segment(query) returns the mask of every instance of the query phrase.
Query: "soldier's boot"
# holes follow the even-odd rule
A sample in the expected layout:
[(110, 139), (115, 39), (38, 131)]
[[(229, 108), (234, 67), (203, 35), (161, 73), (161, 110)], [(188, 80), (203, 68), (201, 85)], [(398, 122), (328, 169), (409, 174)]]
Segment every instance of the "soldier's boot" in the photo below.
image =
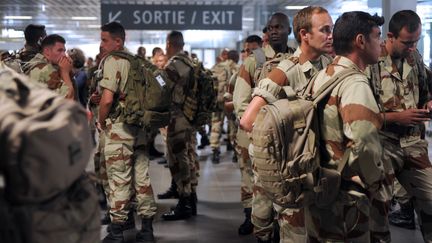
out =
[(251, 213), (252, 209), (250, 208), (244, 208), (245, 219), (243, 223), (239, 226), (238, 230), (238, 234), (243, 235), (248, 235), (252, 233), (254, 228), (254, 226), (251, 221)]
[(197, 214), (197, 196), (196, 192), (192, 192), (190, 197), (191, 201), (191, 214), (192, 216), (196, 216)]
[(123, 223), (110, 223), (109, 228), (109, 232), (107, 236), (103, 239), (102, 243), (125, 243), (126, 241), (124, 235), (125, 231), (131, 230), (135, 228), (135, 225), (132, 218), (132, 221), (128, 219), (129, 220)]
[(213, 149), (212, 159), (212, 163), (215, 164), (219, 164), (220, 160), (220, 153), (219, 149)]
[(175, 179), (172, 179), (170, 188), (164, 193), (160, 194), (157, 195), (158, 199), (164, 199), (179, 198), (179, 196), (177, 190), (177, 186), (174, 180)]
[(197, 148), (200, 150), (205, 148), (206, 146), (210, 145), (210, 142), (208, 137), (207, 134), (203, 133), (201, 137), (200, 144)]
[(136, 239), (135, 243), (154, 243), (155, 241), (155, 239), (153, 233), (153, 225), (152, 227), (153, 218), (143, 218), (142, 221), (142, 225), (141, 229), (136, 235)]
[(395, 226), (396, 226), (408, 229), (415, 229), (415, 220), (413, 204), (411, 200), (409, 202), (404, 204), (400, 204), (400, 209), (395, 211), (391, 212), (388, 217), (389, 219), (389, 223)]
[(230, 141), (228, 140), (227, 144), (226, 145), (226, 150), (228, 151), (232, 151), (233, 149), (233, 147)]
[(187, 218), (191, 217), (192, 213), (191, 208), (191, 198), (190, 196), (186, 197), (182, 196), (179, 199), (178, 203), (174, 209), (171, 209), (171, 211), (162, 215), (163, 219), (168, 221), (179, 220), (187, 219)]

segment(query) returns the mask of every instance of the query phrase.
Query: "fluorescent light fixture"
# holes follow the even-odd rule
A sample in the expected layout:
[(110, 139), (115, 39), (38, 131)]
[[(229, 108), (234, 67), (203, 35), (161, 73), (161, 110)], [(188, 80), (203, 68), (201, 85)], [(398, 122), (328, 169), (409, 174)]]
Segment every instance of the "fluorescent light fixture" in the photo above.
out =
[(243, 21), (254, 21), (254, 18), (242, 18)]
[(87, 28), (99, 28), (102, 26), (100, 25), (87, 25)]
[(97, 20), (97, 17), (93, 17), (81, 16), (75, 16), (71, 18), (73, 19), (71, 20)]
[(293, 6), (289, 5), (291, 6), (285, 6), (285, 9), (288, 10), (300, 10), (309, 6)]
[(27, 20), (32, 19), (32, 16), (4, 16), (4, 19), (17, 20)]

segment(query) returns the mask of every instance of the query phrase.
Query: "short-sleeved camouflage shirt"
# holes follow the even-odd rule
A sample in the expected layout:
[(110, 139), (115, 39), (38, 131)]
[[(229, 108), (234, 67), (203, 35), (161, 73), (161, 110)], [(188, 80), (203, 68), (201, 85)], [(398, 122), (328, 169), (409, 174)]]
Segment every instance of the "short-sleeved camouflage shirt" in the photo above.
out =
[(347, 165), (343, 177), (348, 180), (353, 176), (359, 176), (366, 185), (369, 186), (378, 182), (383, 178), (383, 163), (381, 162), (382, 148), (379, 136), (379, 131), (382, 125), (382, 121), (379, 108), (375, 100), (366, 75), (349, 59), (341, 56), (337, 56), (332, 63), (325, 69), (319, 72), (314, 84), (313, 91), (317, 91), (320, 87), (334, 75), (346, 68), (357, 70), (359, 73), (348, 77), (334, 88), (328, 100), (324, 106), (324, 110), (319, 113), (321, 135), (321, 139), (328, 153), (328, 162), (324, 159), (321, 163), (322, 166), (336, 170), (347, 148), (351, 148)]

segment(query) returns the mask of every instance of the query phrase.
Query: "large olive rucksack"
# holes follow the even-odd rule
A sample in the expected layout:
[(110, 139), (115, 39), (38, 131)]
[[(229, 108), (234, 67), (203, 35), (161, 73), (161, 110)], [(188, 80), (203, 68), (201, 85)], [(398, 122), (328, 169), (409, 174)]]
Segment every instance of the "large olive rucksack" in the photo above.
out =
[(0, 66), (0, 105), (2, 112), (0, 121), (0, 242), (17, 243), (73, 242), (88, 243), (97, 242), (100, 238), (99, 208), (96, 194), (93, 186), (86, 176), (84, 171), (94, 150), (85, 110), (77, 103), (64, 98), (4, 66)]
[[(323, 99), (327, 98), (335, 86), (345, 79), (345, 78), (358, 72), (351, 69), (345, 69), (326, 82), (317, 92), (311, 95), (312, 88), (315, 76), (309, 82), (301, 94), (296, 94), (289, 86), (285, 86), (284, 90), (288, 98), (279, 100), (263, 107), (257, 115), (252, 133), (253, 155), (253, 161), (259, 180), (268, 196), (277, 204), (287, 208), (300, 208), (313, 202), (318, 205), (326, 205), (332, 202), (338, 194), (338, 188), (340, 184), (340, 172), (344, 165), (338, 171), (325, 169), (320, 167), (319, 139), (320, 135), (317, 113), (317, 107)], [(343, 158), (346, 163), (347, 158)]]
[(116, 51), (109, 54), (115, 56), (128, 60), (130, 63), (130, 67), (128, 77), (126, 82), (124, 98), (125, 106), (120, 112), (120, 118), (124, 123), (135, 125), (152, 130), (168, 125), (170, 118), (170, 114), (172, 86), (164, 71), (159, 69), (148, 61), (138, 56), (122, 51)]
[(211, 71), (203, 67), (202, 63), (190, 59), (181, 55), (173, 57), (180, 60), (191, 68), (193, 74), (185, 93), (186, 97), (182, 108), (185, 116), (192, 125), (197, 127), (210, 123), (212, 113), (216, 108), (216, 99), (217, 93), (215, 87), (216, 80)]

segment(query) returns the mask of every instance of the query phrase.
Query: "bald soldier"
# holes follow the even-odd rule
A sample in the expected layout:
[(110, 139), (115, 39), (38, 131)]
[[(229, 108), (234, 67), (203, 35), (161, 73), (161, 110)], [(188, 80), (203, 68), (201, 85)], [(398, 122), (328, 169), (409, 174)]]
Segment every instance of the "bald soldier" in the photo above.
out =
[[(267, 25), (269, 36), (270, 45), (262, 49), (255, 50), (245, 61), (241, 67), (236, 82), (234, 90), (233, 99), (234, 108), (239, 120), (242, 116), (252, 98), (252, 93), (253, 89), (256, 85), (254, 77), (258, 75), (254, 72), (267, 61), (269, 61), (279, 55), (294, 52), (287, 46), (288, 36), (291, 31), (288, 17), (282, 13), (274, 13), (271, 17)], [(266, 242), (271, 241), (273, 228), (273, 221), (274, 217), (272, 201), (267, 196), (260, 185), (256, 180), (254, 180), (251, 218), (254, 225), (254, 233), (259, 242)], [(239, 129), (237, 136), (238, 141), (237, 145), (241, 151), (242, 156), (240, 163), (240, 167), (247, 171), (253, 168), (249, 156), (248, 149), (250, 142), (245, 130)], [(249, 210), (245, 207), (245, 214), (248, 218)]]

